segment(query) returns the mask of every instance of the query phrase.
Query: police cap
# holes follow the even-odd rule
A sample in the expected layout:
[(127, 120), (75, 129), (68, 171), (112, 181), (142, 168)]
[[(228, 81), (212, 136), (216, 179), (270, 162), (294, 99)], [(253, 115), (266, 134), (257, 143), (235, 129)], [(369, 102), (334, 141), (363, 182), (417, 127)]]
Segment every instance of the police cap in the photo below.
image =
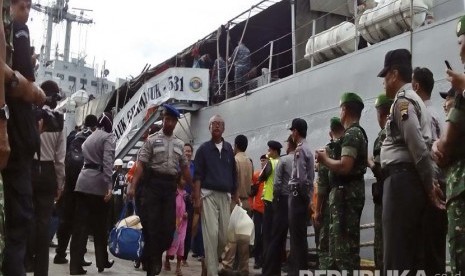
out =
[(465, 34), (465, 16), (462, 16), (459, 20), (457, 24), (456, 31), (457, 37), (459, 37), (464, 34)]
[(387, 73), (394, 65), (411, 67), (412, 66), (411, 59), (412, 59), (410, 51), (406, 49), (398, 49), (387, 52), (385, 56), (384, 67), (380, 72), (377, 77), (385, 77)]
[(340, 106), (347, 103), (351, 102), (360, 103), (363, 110), (364, 105), (363, 101), (360, 96), (355, 93), (351, 92), (345, 92), (341, 97), (340, 102)]
[(447, 97), (455, 97), (456, 93), (455, 89), (454, 88), (450, 88), (447, 92), (439, 92), (440, 96), (444, 99), (447, 99)]
[(377, 97), (377, 98), (375, 102), (375, 107), (378, 108), (385, 105), (392, 105), (393, 101), (393, 100), (389, 98), (383, 93)]
[(174, 107), (168, 104), (162, 104), (162, 105), (164, 108), (165, 115), (168, 115), (179, 119), (180, 117), (180, 112)]
[(273, 140), (269, 140), (267, 144), (270, 149), (271, 147), (271, 149), (279, 151), (282, 147), (281, 143), (278, 142)]
[(300, 118), (297, 118), (293, 119), (291, 126), (289, 129), (290, 130), (296, 130), (300, 133), (306, 133), (307, 129), (307, 125), (306, 121)]

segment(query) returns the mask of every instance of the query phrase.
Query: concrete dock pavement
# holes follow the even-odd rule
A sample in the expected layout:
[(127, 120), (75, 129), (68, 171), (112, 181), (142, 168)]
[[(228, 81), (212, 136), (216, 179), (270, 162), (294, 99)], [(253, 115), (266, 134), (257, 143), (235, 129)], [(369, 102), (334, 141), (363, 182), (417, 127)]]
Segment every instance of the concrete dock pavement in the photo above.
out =
[[(146, 275), (146, 272), (141, 269), (135, 269), (132, 261), (128, 261), (116, 258), (109, 253), (109, 258), (115, 260), (115, 263), (111, 269), (105, 269), (103, 273), (98, 273), (97, 268), (95, 265), (95, 260), (94, 247), (93, 243), (89, 241), (87, 245), (87, 252), (85, 256), (86, 260), (92, 261), (92, 266), (84, 267), (87, 271), (87, 275), (93, 275), (97, 276), (104, 275)], [(54, 264), (53, 259), (55, 255), (55, 248), (49, 248), (49, 256), (50, 254), (49, 263), (49, 276), (56, 276), (69, 275), (69, 264)], [(182, 267), (183, 276), (201, 276), (201, 263), (196, 258), (192, 258), (190, 253), (188, 260), (189, 267)], [(162, 270), (161, 276), (175, 275), (176, 262), (174, 259), (171, 263), (171, 271), (166, 271)], [(249, 271), (249, 275), (261, 274), (261, 270), (254, 270), (253, 268), (254, 262), (252, 257), (249, 263), (250, 267)], [(33, 276), (33, 273), (27, 273), (28, 276)], [(69, 261), (69, 250), (67, 258)]]

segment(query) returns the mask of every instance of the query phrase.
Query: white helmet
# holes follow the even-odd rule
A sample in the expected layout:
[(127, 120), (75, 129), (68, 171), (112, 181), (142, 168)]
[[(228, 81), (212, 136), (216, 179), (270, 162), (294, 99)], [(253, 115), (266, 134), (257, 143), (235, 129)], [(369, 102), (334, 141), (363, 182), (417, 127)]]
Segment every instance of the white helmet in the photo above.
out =
[(130, 160), (127, 164), (127, 169), (130, 169), (134, 166), (135, 162), (131, 160), (131, 162)]
[(122, 166), (123, 165), (123, 161), (120, 159), (116, 159), (114, 163), (114, 166)]

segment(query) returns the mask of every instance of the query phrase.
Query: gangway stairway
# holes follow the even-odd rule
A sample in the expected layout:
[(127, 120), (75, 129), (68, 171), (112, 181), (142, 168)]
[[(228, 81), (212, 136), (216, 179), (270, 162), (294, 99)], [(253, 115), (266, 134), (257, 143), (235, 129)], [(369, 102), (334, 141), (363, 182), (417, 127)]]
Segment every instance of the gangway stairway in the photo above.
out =
[(136, 156), (139, 150), (142, 146), (144, 142), (142, 138), (151, 125), (160, 120), (161, 120), (161, 109), (157, 107), (157, 110), (151, 114), (147, 120), (143, 124), (140, 128), (138, 128), (132, 137), (125, 146), (115, 153), (116, 158), (122, 159), (124, 163), (126, 163), (131, 160)]

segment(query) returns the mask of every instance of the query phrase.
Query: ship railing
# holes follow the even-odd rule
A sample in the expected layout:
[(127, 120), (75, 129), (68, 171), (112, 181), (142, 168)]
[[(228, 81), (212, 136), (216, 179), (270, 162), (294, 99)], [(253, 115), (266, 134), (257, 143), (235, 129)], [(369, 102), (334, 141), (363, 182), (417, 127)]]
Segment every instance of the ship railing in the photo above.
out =
[[(326, 25), (324, 21), (336, 11), (341, 8), (339, 7), (331, 11), (296, 28), (290, 32), (270, 41), (257, 49), (251, 52), (248, 57), (252, 59), (256, 55), (265, 51), (270, 53), (255, 64), (252, 69), (259, 72), (263, 68), (267, 69), (262, 75), (257, 78), (265, 79), (258, 84), (266, 84), (278, 79), (283, 78), (296, 73), (297, 69), (302, 70), (311, 68), (317, 65), (314, 59), (315, 51), (315, 46), (312, 51), (310, 61), (303, 57), (297, 58), (296, 54), (296, 50), (307, 44), (309, 38), (312, 38), (313, 46), (317, 34), (316, 30), (318, 25)], [(234, 80), (230, 80), (228, 77), (233, 67), (232, 63), (227, 65), (227, 74), (224, 80), (217, 79), (216, 89), (212, 91), (212, 97), (223, 97), (221, 100), (236, 96), (238, 91), (247, 93), (257, 87), (257, 79), (253, 79), (252, 83), (247, 83), (240, 87), (234, 87)], [(358, 8), (355, 3), (354, 8), (355, 14), (350, 17), (346, 17), (345, 21), (354, 23), (355, 29), (354, 52), (359, 51), (359, 40), (358, 21), (361, 14), (357, 14)], [(291, 47), (277, 52), (274, 46), (281, 41), (286, 39), (292, 39)], [(310, 35), (298, 42), (294, 41), (295, 34), (300, 31), (303, 31), (309, 28), (310, 25), (312, 31)], [(292, 52), (291, 58), (281, 66), (277, 67), (273, 65), (277, 59), (284, 55), (288, 55)], [(433, 2), (433, 6), (429, 8), (431, 9), (455, 0), (448, 0), (443, 2), (437, 3)], [(411, 23), (412, 28), (405, 31), (410, 33), (411, 38), (410, 49), (412, 52), (412, 37), (414, 29)], [(413, 8), (413, 0), (411, 0), (410, 11), (410, 19), (415, 15)], [(385, 6), (377, 6), (376, 8), (365, 12), (365, 14), (372, 13)], [(248, 28), (246, 23), (241, 37), (243, 37)], [(280, 63), (283, 64), (283, 59), (279, 59)], [(395, 26), (396, 22), (389, 23)], [(425, 22), (422, 26), (429, 23)], [(390, 26), (387, 23), (385, 26)]]

